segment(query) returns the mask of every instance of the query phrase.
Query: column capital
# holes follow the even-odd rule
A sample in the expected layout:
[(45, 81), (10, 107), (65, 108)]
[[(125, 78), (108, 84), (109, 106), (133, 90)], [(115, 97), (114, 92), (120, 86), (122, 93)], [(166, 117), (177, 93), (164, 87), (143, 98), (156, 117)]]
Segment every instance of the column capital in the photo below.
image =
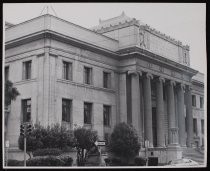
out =
[(139, 75), (142, 76), (142, 72), (141, 71), (133, 70), (128, 70), (127, 74), (128, 72), (128, 76), (129, 75), (133, 74), (137, 76)]
[(153, 75), (150, 73), (144, 73), (145, 78), (149, 79), (153, 79)]
[(165, 78), (161, 77), (162, 76), (159, 76), (155, 77), (156, 82), (157, 81), (160, 81), (164, 83), (165, 83)]
[(177, 86), (179, 88), (182, 90), (185, 90), (185, 85), (182, 83), (178, 83)]
[(167, 85), (174, 86), (176, 85), (176, 82), (173, 80), (168, 80), (167, 83)]
[(192, 85), (186, 85), (185, 88), (187, 91), (191, 91), (192, 89)]

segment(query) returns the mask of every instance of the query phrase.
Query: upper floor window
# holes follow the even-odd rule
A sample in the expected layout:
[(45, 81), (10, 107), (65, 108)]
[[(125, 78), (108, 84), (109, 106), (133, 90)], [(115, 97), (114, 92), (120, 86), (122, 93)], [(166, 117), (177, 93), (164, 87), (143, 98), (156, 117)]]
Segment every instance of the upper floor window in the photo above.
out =
[(72, 63), (63, 61), (63, 79), (70, 80), (72, 80)]
[(72, 101), (68, 99), (62, 99), (62, 121), (66, 122), (70, 122), (70, 117), (71, 119), (70, 115), (71, 117), (71, 105)]
[(23, 122), (30, 122), (31, 120), (31, 99), (25, 99), (23, 100), (22, 101), (22, 108)]
[(23, 62), (23, 78), (24, 80), (31, 79), (31, 65), (32, 61), (25, 61), (27, 62)]
[(111, 115), (110, 117), (111, 113), (111, 107), (106, 105), (104, 105), (103, 110), (103, 116), (104, 126), (110, 126), (110, 119)]
[(200, 97), (200, 108), (203, 108), (204, 102), (203, 97)]
[(192, 106), (196, 107), (196, 96), (194, 95), (192, 95)]
[(103, 72), (103, 87), (106, 88), (110, 88), (111, 86), (111, 73), (105, 72)]
[(92, 84), (92, 68), (86, 67), (84, 67), (84, 83), (87, 84)]
[(91, 124), (92, 122), (92, 103), (86, 103), (85, 101), (84, 106), (84, 124)]
[(9, 80), (9, 66), (6, 66), (5, 69), (5, 81)]

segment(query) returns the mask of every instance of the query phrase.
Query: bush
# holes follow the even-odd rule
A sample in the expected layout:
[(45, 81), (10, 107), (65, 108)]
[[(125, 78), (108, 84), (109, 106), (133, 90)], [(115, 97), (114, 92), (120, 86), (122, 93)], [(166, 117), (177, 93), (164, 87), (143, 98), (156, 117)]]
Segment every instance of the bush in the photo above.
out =
[[(33, 129), (31, 135), (27, 137), (27, 153), (32, 152), (32, 154), (35, 150), (40, 149), (53, 148), (64, 149), (68, 147), (74, 147), (75, 145), (73, 131), (69, 130), (66, 128), (57, 124), (56, 124), (52, 126), (44, 127), (40, 125), (36, 124)], [(19, 149), (24, 150), (24, 140), (23, 136), (20, 136), (18, 141), (19, 147)]]
[(54, 156), (49, 156), (45, 157), (35, 157), (29, 160), (27, 160), (27, 166), (64, 166), (65, 164), (65, 162), (59, 159)]
[(39, 156), (48, 156), (46, 155), (59, 156), (62, 152), (62, 150), (55, 148), (48, 148), (44, 149), (39, 149), (33, 152), (33, 155), (34, 157)]
[(14, 160), (10, 159), (7, 161), (7, 165), (10, 166), (24, 166), (24, 161)]
[(73, 162), (73, 159), (69, 156), (58, 156), (57, 158), (61, 160), (65, 163), (64, 166), (72, 166)]
[(123, 164), (123, 165), (127, 163), (127, 164), (132, 160), (134, 160), (135, 156), (137, 156), (139, 152), (140, 148), (140, 144), (138, 140), (138, 136), (134, 127), (125, 123), (121, 123), (117, 125), (116, 125), (112, 133), (110, 138), (110, 142), (108, 146), (107, 147), (108, 151), (112, 153), (116, 157), (121, 159), (121, 164)]
[(140, 157), (136, 157), (134, 161), (136, 166), (146, 166), (147, 159), (145, 158)]

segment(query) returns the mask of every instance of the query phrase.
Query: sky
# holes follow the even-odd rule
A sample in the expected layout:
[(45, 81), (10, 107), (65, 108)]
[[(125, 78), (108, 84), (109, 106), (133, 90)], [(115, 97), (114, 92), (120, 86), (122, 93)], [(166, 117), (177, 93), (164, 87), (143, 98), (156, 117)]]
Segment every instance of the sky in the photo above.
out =
[[(99, 24), (99, 19), (103, 19), (101, 20), (112, 18), (120, 15), (124, 11), (126, 15), (132, 18), (135, 18), (163, 33), (175, 39), (181, 41), (185, 45), (190, 45), (190, 63), (192, 68), (197, 70), (200, 72), (205, 73), (207, 72), (206, 64), (207, 66), (206, 57), (207, 59), (206, 50), (206, 3), (3, 3), (3, 16), (6, 21), (16, 24), (20, 23), (33, 18), (37, 17), (46, 12), (46, 10), (43, 11), (44, 7), (48, 5), (49, 7), (49, 13), (56, 15), (58, 17), (84, 27), (86, 28), (90, 28)], [(55, 10), (55, 14), (51, 8), (51, 7)]]

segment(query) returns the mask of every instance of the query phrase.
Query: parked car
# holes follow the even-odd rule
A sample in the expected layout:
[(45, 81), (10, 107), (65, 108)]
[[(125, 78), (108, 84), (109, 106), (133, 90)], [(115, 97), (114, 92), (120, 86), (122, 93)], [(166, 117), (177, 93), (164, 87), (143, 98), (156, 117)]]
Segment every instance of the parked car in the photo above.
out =
[(184, 158), (175, 160), (169, 162), (167, 166), (196, 166), (200, 165), (196, 162), (190, 159)]

